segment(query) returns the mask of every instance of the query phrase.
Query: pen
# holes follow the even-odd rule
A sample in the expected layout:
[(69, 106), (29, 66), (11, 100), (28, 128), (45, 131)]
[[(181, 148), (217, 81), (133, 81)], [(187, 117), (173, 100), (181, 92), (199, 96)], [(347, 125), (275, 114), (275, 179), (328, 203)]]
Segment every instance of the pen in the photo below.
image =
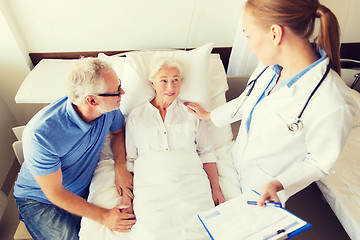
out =
[(276, 236), (283, 233), (285, 234), (286, 232), (286, 230), (282, 229), (278, 230), (277, 231), (277, 232), (273, 234), (265, 236), (263, 239), (263, 240), (267, 240), (271, 239)]
[(286, 230), (290, 229), (292, 227), (298, 224), (298, 222), (294, 221), (296, 222), (294, 222), (283, 228), (278, 230), (273, 234), (268, 235), (264, 236), (263, 240), (267, 240), (271, 239), (276, 236), (283, 233), (287, 235), (286, 232)]
[(247, 204), (250, 205), (257, 205), (257, 201), (247, 201)]
[[(282, 207), (281, 203), (273, 202), (268, 202), (264, 204), (266, 205), (264, 206), (269, 206)], [(247, 204), (250, 205), (257, 205), (257, 201), (247, 201)]]
[(273, 201), (265, 203), (265, 206), (271, 206), (280, 207), (281, 209), (282, 205), (283, 204), (276, 202), (271, 202)]

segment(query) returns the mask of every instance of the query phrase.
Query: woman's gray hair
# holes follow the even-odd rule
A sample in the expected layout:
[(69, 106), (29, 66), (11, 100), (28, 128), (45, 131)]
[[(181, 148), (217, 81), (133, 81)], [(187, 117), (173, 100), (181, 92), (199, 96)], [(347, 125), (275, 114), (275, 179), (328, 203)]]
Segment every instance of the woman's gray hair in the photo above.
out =
[(183, 78), (183, 68), (180, 63), (175, 60), (172, 58), (166, 57), (168, 58), (165, 58), (155, 59), (152, 64), (150, 69), (150, 73), (148, 77), (149, 79), (149, 81), (153, 82), (154, 80), (155, 75), (157, 74), (162, 67), (175, 67), (179, 71), (181, 79)]
[(84, 104), (87, 96), (92, 94), (101, 93), (105, 90), (105, 86), (103, 78), (102, 73), (113, 69), (110, 64), (101, 59), (92, 57), (86, 58), (81, 58), (79, 62), (75, 65), (70, 74), (65, 84), (67, 94), (69, 98), (73, 104), (78, 105)]

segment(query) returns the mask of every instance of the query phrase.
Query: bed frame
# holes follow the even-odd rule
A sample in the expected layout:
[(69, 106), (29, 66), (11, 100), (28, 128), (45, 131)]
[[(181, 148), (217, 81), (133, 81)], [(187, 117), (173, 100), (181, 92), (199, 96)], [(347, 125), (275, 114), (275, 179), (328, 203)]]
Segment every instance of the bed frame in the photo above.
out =
[[(61, 52), (39, 53), (29, 53), (30, 59), (35, 67), (42, 59), (76, 59), (82, 57), (95, 57), (101, 52), (107, 55), (111, 55), (128, 52), (133, 50), (121, 50), (117, 51), (98, 51), (76, 52)], [(342, 43), (340, 50), (341, 59), (348, 59), (345, 61), (341, 61), (342, 68), (355, 69), (360, 70), (360, 43)], [(212, 53), (218, 53), (223, 63), (226, 72), (228, 65), (232, 47), (217, 47), (212, 49)], [(360, 91), (360, 85), (358, 89), (357, 87), (356, 90)], [(354, 60), (358, 62), (350, 61), (347, 60)], [(178, 50), (184, 50), (183, 48)], [(190, 48), (186, 50), (191, 50)]]
[[(101, 51), (79, 52), (63, 52), (41, 53), (30, 53), (29, 55), (34, 66), (35, 66), (43, 59), (76, 59), (82, 57), (96, 57), (99, 53), (103, 53), (107, 55), (111, 55), (128, 52), (133, 50), (121, 50), (119, 51)], [(217, 53), (219, 54), (224, 66), (225, 70), (227, 69), (228, 64), (231, 52), (232, 47), (216, 47), (218, 48), (213, 48), (212, 53)], [(183, 49), (178, 49), (181, 50), (185, 50)], [(190, 49), (185, 49), (188, 50), (192, 50)]]
[[(331, 209), (325, 202), (319, 189), (314, 182), (308, 187), (298, 193), (287, 202), (287, 209), (299, 216), (303, 217), (305, 219), (310, 219), (313, 224), (313, 230), (305, 232), (302, 236), (307, 239), (319, 238), (326, 233), (330, 236), (341, 236), (340, 239), (350, 239), (344, 230)], [(76, 59), (82, 56), (87, 57), (95, 57), (101, 52), (110, 55), (127, 52), (130, 50), (125, 51), (102, 51), (80, 52), (64, 52), (42, 53), (31, 53), (29, 54), (34, 66), (43, 59)], [(341, 45), (340, 53), (342, 59), (355, 60), (355, 62), (349, 61), (342, 61), (342, 67), (345, 68), (356, 69), (360, 71), (360, 67), (359, 63), (360, 59), (360, 43), (345, 43)], [(220, 47), (213, 49), (212, 53), (218, 53), (223, 63), (225, 70), (227, 69), (232, 47)], [(228, 82), (231, 90), (240, 91), (246, 84), (246, 79), (241, 79), (228, 77)], [(227, 93), (227, 99), (232, 98), (231, 93)], [(234, 96), (238, 96), (239, 92), (236, 92)], [(313, 214), (315, 213), (319, 213), (319, 210), (321, 214)], [(244, 86), (239, 86), (240, 83)], [(324, 218), (328, 221), (323, 221)]]

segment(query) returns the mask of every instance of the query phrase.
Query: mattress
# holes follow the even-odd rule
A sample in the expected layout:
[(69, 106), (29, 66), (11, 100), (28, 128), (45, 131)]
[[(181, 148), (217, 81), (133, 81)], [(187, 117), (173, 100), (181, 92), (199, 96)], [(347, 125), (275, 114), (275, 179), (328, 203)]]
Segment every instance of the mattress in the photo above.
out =
[[(360, 239), (360, 162), (360, 117), (359, 111), (355, 117), (354, 126), (351, 131), (348, 139), (336, 163), (333, 168), (334, 173), (317, 182), (319, 188), (330, 206), (351, 239)], [(359, 105), (359, 96), (360, 94), (352, 90), (352, 94)]]

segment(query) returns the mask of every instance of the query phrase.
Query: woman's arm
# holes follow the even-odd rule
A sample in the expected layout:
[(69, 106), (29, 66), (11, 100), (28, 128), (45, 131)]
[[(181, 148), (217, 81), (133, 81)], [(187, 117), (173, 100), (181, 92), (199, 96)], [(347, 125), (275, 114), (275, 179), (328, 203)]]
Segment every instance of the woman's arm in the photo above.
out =
[(111, 139), (111, 146), (115, 161), (115, 183), (118, 191), (120, 195), (127, 195), (131, 198), (133, 198), (132, 190), (133, 188), (133, 177), (131, 173), (127, 169), (125, 154), (125, 141), (124, 126), (118, 131), (112, 132)]
[(215, 162), (209, 162), (203, 164), (203, 167), (209, 179), (212, 192), (213, 202), (214, 200), (215, 205), (221, 204), (221, 203), (225, 202), (225, 199), (222, 193), (220, 188), (219, 181), (217, 166)]
[(209, 179), (212, 191), (212, 196), (215, 204), (222, 204), (225, 200), (221, 191), (219, 181), (217, 166), (216, 162), (217, 160), (212, 146), (211, 141), (208, 137), (206, 123), (198, 119), (198, 124), (196, 134), (197, 152), (199, 156), (203, 163), (203, 167)]

